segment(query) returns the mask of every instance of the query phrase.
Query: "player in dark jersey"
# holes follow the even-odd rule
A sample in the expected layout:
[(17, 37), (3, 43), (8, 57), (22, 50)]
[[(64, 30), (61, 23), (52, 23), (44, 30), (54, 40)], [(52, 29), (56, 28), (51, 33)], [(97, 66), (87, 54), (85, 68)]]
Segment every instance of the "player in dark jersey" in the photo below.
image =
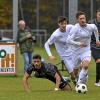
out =
[(35, 72), (35, 75), (34, 76), (38, 78), (45, 78), (55, 83), (55, 89), (53, 90), (57, 91), (61, 89), (61, 90), (65, 90), (70, 91), (71, 90), (71, 86), (69, 85), (68, 81), (64, 80), (60, 73), (59, 72), (56, 66), (52, 64), (48, 64), (41, 61), (41, 56), (37, 54), (38, 55), (35, 55), (34, 54), (32, 63), (25, 73), (23, 79), (23, 83), (25, 91), (29, 92), (30, 91), (28, 83), (28, 80), (30, 76), (33, 71)]
[[(97, 46), (96, 43), (95, 35), (93, 34), (91, 38), (91, 47), (92, 55), (96, 63), (96, 80), (95, 84), (96, 86), (100, 86), (100, 81), (99, 83), (100, 79), (100, 46)], [(100, 7), (97, 11), (96, 16), (97, 17), (89, 21), (89, 23), (92, 23), (96, 25), (98, 29), (99, 35), (100, 33)], [(100, 34), (99, 36), (99, 41), (100, 39)]]

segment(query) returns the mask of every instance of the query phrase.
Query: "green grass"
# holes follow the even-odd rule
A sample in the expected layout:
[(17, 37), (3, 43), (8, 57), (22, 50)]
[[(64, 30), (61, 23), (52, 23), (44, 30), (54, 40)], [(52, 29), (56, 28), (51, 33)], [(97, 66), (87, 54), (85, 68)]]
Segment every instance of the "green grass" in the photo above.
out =
[[(99, 100), (100, 96), (100, 87), (98, 87), (94, 86), (95, 76), (95, 65), (93, 59), (89, 67), (89, 75), (88, 88), (88, 92), (85, 94), (79, 94), (75, 93), (74, 87), (72, 92), (59, 91), (55, 92), (53, 91), (54, 85), (54, 84), (49, 81), (45, 79), (37, 79), (33, 77), (34, 78), (30, 78), (29, 83), (31, 87), (31, 91), (30, 93), (26, 93), (23, 89), (22, 83), (23, 69), (23, 62), (22, 57), (19, 53), (18, 51), (19, 57), (18, 55), (18, 59), (20, 59), (18, 63), (18, 75), (16, 77), (12, 76), (0, 76), (0, 100), (81, 100), (79, 99), (84, 100)], [(40, 48), (35, 48), (34, 53), (34, 54), (38, 53), (42, 55), (45, 60), (49, 62), (48, 59), (47, 54), (46, 54), (44, 49)], [(55, 64), (59, 62), (59, 58), (54, 48), (53, 51), (52, 49), (54, 55), (56, 55), (57, 59), (53, 62), (51, 62)], [(60, 72), (65, 75), (67, 74), (65, 70), (64, 72)], [(73, 84), (71, 84), (72, 86), (73, 88)]]

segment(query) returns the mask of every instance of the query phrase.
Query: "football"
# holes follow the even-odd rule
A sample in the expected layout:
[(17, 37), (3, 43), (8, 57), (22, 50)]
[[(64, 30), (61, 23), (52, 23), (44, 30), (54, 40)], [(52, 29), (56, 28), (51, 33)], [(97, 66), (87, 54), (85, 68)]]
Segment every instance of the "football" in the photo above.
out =
[(87, 91), (87, 86), (84, 84), (79, 84), (77, 85), (76, 85), (75, 89), (77, 93), (81, 93), (85, 94)]

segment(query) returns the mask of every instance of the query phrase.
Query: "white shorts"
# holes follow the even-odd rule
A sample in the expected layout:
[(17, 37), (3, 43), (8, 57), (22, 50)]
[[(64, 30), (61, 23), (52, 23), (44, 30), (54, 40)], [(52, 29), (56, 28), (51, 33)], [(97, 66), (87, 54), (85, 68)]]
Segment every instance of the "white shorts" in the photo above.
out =
[(62, 59), (64, 62), (65, 66), (69, 73), (73, 72), (74, 66), (73, 60), (72, 56), (65, 56), (67, 57), (62, 57)]
[(87, 60), (90, 62), (91, 60), (91, 52), (92, 51), (88, 50), (81, 53), (78, 53), (78, 52), (73, 55), (74, 67), (75, 68), (80, 67), (80, 66), (82, 62), (82, 61)]

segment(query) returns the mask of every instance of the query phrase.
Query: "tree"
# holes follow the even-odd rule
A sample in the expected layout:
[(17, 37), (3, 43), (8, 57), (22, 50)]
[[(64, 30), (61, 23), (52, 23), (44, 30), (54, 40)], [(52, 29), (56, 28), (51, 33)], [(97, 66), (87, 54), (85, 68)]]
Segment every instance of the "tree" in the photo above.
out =
[(4, 29), (7, 28), (11, 28), (12, 26), (12, 22), (11, 24), (12, 20), (12, 0), (0, 0), (0, 28)]

